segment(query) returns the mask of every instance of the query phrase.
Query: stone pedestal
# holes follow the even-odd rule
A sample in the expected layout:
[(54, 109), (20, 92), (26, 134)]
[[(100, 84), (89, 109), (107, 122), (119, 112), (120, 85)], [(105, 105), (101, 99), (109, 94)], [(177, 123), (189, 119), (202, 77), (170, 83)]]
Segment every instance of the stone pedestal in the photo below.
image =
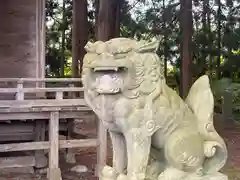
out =
[(210, 174), (202, 176), (203, 177), (190, 176), (187, 178), (185, 179), (188, 180), (228, 180), (228, 177), (225, 175), (221, 173), (213, 173), (215, 174)]

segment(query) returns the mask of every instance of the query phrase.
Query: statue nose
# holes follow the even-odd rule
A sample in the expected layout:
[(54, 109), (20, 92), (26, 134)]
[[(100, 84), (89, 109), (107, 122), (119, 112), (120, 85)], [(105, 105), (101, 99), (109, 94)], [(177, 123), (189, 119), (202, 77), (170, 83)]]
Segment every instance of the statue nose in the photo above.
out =
[(114, 56), (112, 54), (108, 53), (102, 53), (101, 56), (101, 60), (104, 61), (110, 61), (114, 60)]

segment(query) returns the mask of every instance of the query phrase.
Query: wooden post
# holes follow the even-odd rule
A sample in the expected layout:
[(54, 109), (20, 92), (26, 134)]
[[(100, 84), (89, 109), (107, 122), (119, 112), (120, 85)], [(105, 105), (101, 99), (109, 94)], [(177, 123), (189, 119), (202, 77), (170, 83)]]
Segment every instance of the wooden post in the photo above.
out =
[(56, 92), (56, 99), (59, 100), (63, 99), (63, 92)]
[[(45, 30), (45, 12), (46, 0), (36, 0), (36, 57), (37, 61), (36, 65), (36, 78), (44, 78), (45, 76), (45, 43), (46, 39)], [(38, 85), (38, 82), (37, 83)]]
[(59, 129), (59, 112), (51, 112), (49, 126), (49, 138), (50, 142), (49, 157), (49, 167), (48, 176), (49, 180), (61, 180), (61, 171), (59, 167)]
[[(70, 148), (67, 148), (66, 150), (66, 154), (65, 159), (67, 163), (74, 164), (76, 163), (75, 153), (74, 149)], [(66, 139), (69, 140), (71, 140), (73, 135), (74, 121), (74, 119), (67, 119), (67, 135)], [(76, 92), (69, 92), (68, 98), (71, 99), (73, 98), (74, 100), (76, 97)], [(69, 84), (69, 87), (75, 87), (74, 84)]]
[[(35, 141), (39, 142), (40, 141), (45, 141), (45, 131), (46, 127), (45, 120), (41, 119), (43, 120), (36, 119), (38, 120), (35, 120)], [(47, 158), (45, 156), (44, 150), (37, 150), (34, 152), (35, 156), (35, 167), (38, 168), (43, 168), (47, 166)]]
[(23, 84), (23, 81), (18, 81), (17, 84), (17, 90), (16, 99), (19, 100), (24, 100)]

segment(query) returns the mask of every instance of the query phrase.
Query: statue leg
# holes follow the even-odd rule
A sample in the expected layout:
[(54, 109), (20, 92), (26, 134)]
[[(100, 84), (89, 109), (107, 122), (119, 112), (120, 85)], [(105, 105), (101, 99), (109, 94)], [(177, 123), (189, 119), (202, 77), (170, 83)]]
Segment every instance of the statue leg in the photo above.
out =
[(110, 132), (109, 131), (112, 142), (113, 150), (113, 167), (119, 174), (123, 174), (127, 166), (127, 154), (125, 138), (122, 134), (118, 133)]
[(146, 176), (146, 171), (147, 169), (150, 152), (151, 144), (151, 137), (143, 137), (143, 139), (133, 138), (137, 135), (133, 133), (132, 133), (125, 135), (126, 140), (128, 157), (127, 174), (127, 176), (128, 180), (144, 180)]
[(123, 177), (117, 177), (121, 174), (121, 176), (123, 176), (125, 169), (126, 171), (127, 163), (127, 156), (125, 139), (123, 135), (119, 133), (111, 132), (109, 132), (112, 141), (113, 151), (113, 167), (108, 167), (110, 166), (105, 167), (102, 172), (101, 175), (100, 179), (103, 180), (107, 179), (108, 180), (115, 180), (120, 178), (121, 179)]

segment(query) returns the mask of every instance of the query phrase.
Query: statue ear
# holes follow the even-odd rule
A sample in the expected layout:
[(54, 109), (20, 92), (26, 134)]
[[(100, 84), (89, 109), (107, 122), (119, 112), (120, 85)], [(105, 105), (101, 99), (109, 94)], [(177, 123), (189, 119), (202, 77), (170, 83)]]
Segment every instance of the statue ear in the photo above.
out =
[(157, 39), (156, 41), (153, 41), (153, 42), (142, 45), (141, 45), (135, 50), (139, 53), (154, 52), (156, 52), (158, 50), (159, 44), (160, 43)]
[(192, 86), (186, 99), (186, 102), (192, 110), (199, 120), (207, 121), (211, 119), (212, 117), (214, 109), (214, 101), (213, 94), (210, 87), (209, 79), (207, 75), (203, 75), (195, 81), (195, 82)]
[(95, 48), (94, 45), (94, 43), (93, 43), (89, 41), (88, 41), (84, 48), (87, 52), (93, 52)]

